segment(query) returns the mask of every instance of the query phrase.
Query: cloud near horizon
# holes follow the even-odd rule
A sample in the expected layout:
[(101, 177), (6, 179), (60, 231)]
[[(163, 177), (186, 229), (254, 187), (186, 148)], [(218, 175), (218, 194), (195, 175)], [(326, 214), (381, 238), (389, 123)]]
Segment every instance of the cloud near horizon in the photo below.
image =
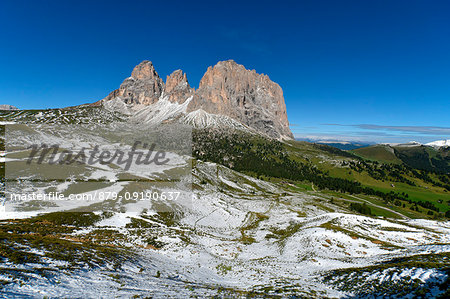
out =
[(329, 126), (337, 126), (352, 127), (366, 130), (387, 131), (401, 132), (412, 133), (417, 133), (431, 135), (450, 135), (450, 127), (425, 126), (388, 126), (384, 125), (366, 124), (356, 124), (352, 125), (338, 124), (323, 124)]
[(330, 123), (328, 124), (322, 124), (316, 127), (302, 127), (297, 124), (291, 125), (295, 138), (308, 138), (320, 140), (332, 140), (386, 143), (399, 143), (413, 141), (425, 143), (437, 140), (450, 138), (450, 127), (430, 126), (398, 126), (367, 124), (344, 124)]

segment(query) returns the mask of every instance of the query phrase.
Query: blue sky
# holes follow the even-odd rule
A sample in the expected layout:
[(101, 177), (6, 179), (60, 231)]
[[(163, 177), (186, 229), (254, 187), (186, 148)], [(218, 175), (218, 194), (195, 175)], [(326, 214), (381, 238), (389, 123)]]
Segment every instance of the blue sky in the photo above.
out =
[(130, 74), (133, 67), (144, 59), (151, 60), (163, 78), (177, 68), (187, 72), (189, 83), (196, 88), (207, 67), (221, 60), (232, 59), (258, 72), (267, 74), (283, 88), (292, 130), (297, 137), (310, 137), (385, 142), (401, 142), (415, 140), (423, 142), (450, 137), (450, 30), (450, 1), (379, 0), (375, 1), (227, 1), (220, 2), (160, 1), (15, 1), (1, 0), (0, 8), (0, 104), (7, 103), (25, 109), (69, 106), (99, 100), (120, 85), (121, 81)]

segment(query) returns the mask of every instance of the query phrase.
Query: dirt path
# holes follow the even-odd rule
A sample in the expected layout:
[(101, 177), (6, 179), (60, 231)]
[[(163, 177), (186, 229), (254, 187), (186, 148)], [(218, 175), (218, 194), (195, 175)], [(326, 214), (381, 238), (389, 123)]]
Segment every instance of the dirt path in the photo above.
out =
[[(351, 202), (355, 202), (362, 201), (368, 204), (369, 205), (385, 210), (395, 214), (399, 216), (404, 219), (410, 219), (410, 218), (400, 213), (393, 210), (373, 203), (365, 199), (357, 197), (353, 195), (349, 195), (348, 193), (348, 196), (352, 197), (358, 200), (359, 201), (353, 201), (348, 199), (342, 198), (339, 199)], [(314, 184), (312, 183), (312, 189), (315, 193), (316, 192), (318, 191), (314, 188)]]
[(368, 204), (369, 205), (371, 205), (381, 209), (383, 209), (390, 212), (395, 214), (403, 218), (404, 219), (410, 219), (410, 218), (400, 213), (385, 207), (377, 205), (365, 199), (357, 197), (353, 195), (347, 195), (349, 196), (361, 201), (362, 201)]

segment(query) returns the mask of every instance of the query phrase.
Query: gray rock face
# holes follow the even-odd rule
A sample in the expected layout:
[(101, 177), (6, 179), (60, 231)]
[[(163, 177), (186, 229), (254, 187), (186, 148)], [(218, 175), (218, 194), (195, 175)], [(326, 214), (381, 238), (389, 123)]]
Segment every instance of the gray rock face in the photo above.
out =
[(0, 110), (18, 110), (18, 108), (14, 106), (6, 104), (2, 104), (1, 106), (0, 104)]
[(120, 87), (109, 94), (103, 101), (108, 101), (113, 99), (119, 97), (127, 104), (140, 104), (149, 105), (158, 101), (164, 89), (164, 81), (160, 78), (151, 61), (144, 61), (134, 68), (130, 77), (124, 80)]
[(169, 76), (167, 76), (165, 88), (164, 93), (167, 96), (169, 101), (174, 102), (183, 103), (194, 93), (194, 89), (190, 87), (189, 83), (188, 83), (186, 74), (181, 70), (176, 70)]
[(269, 79), (268, 75), (257, 74), (255, 70), (248, 70), (242, 65), (238, 64), (232, 60), (220, 62), (213, 67), (209, 67), (207, 71), (201, 80), (199, 88), (195, 93), (194, 97), (188, 107), (188, 111), (193, 111), (198, 109), (202, 109), (209, 113), (224, 115), (228, 116), (246, 125), (270, 136), (276, 138), (284, 137), (293, 138), (289, 126), (283, 94), (281, 87)]
[(281, 87), (269, 79), (267, 75), (259, 74), (254, 70), (248, 70), (242, 65), (238, 64), (232, 60), (218, 62), (214, 67), (209, 67), (201, 80), (198, 91), (191, 88), (188, 82), (186, 74), (179, 70), (174, 71), (167, 79), (165, 84), (159, 76), (150, 61), (144, 61), (134, 68), (132, 76), (124, 80), (119, 89), (114, 91), (100, 102), (104, 102), (120, 99), (127, 104), (139, 104), (150, 105), (156, 103), (163, 94), (170, 102), (182, 104), (192, 96), (185, 112), (193, 112), (201, 109), (206, 112), (212, 114), (224, 115), (273, 138), (294, 138), (289, 127), (283, 93)]

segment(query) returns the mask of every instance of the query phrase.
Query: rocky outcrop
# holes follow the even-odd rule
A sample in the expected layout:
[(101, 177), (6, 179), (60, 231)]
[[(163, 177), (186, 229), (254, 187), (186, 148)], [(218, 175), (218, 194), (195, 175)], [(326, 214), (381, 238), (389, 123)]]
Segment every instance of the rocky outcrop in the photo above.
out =
[(289, 128), (289, 126), (283, 94), (281, 87), (269, 79), (268, 75), (257, 74), (255, 70), (248, 70), (242, 65), (238, 64), (232, 60), (220, 62), (213, 67), (209, 67), (202, 79), (201, 78), (199, 89), (195, 92), (194, 97), (188, 107), (188, 111), (193, 111), (198, 109), (202, 109), (206, 112), (228, 116), (248, 126), (275, 138), (283, 137), (294, 138)]
[(172, 103), (187, 104), (186, 113), (202, 110), (207, 113), (220, 115), (228, 117), (264, 134), (274, 138), (294, 138), (289, 127), (283, 93), (281, 87), (272, 81), (267, 75), (259, 74), (254, 70), (248, 70), (242, 65), (238, 64), (232, 60), (218, 62), (214, 67), (209, 67), (200, 82), (198, 90), (191, 88), (188, 82), (186, 74), (182, 70), (177, 70), (167, 77), (165, 85), (150, 61), (144, 61), (134, 68), (132, 75), (123, 82), (119, 88), (108, 95), (102, 102), (122, 100), (125, 104), (139, 104), (150, 105), (156, 103), (161, 98)]
[(105, 102), (119, 97), (127, 104), (138, 104), (149, 105), (158, 101), (164, 89), (164, 81), (160, 78), (151, 61), (143, 61), (133, 69), (131, 76), (124, 80), (120, 87), (109, 94), (106, 98), (101, 101)]
[(170, 102), (184, 103), (194, 92), (194, 89), (190, 87), (189, 83), (188, 83), (186, 74), (181, 70), (175, 70), (171, 75), (167, 76), (165, 89), (164, 92)]

